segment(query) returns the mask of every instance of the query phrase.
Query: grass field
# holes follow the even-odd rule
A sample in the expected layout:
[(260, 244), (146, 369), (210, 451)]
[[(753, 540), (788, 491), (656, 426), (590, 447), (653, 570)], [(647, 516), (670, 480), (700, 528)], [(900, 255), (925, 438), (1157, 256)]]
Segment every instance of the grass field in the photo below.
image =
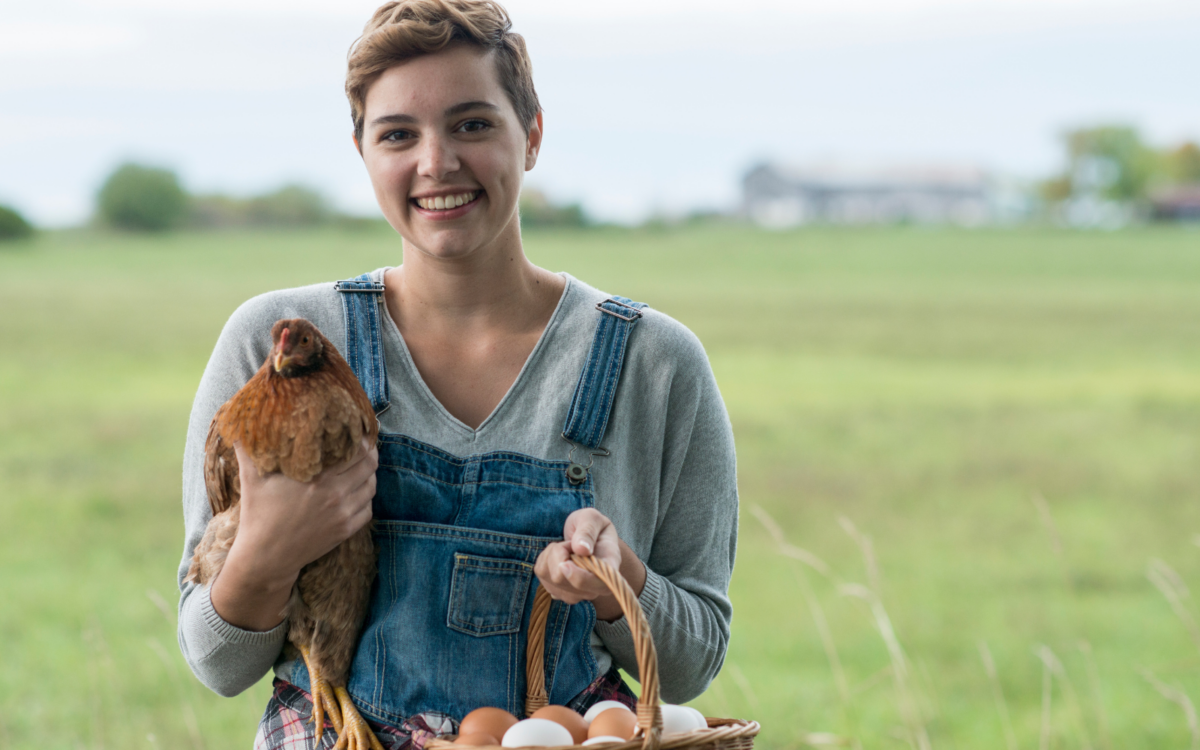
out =
[[(1200, 232), (1145, 230), (1103, 234), (1029, 230), (971, 232), (904, 229), (770, 233), (719, 227), (531, 235), (526, 242), (533, 261), (668, 311), (696, 331), (708, 350), (736, 431), (742, 504), (741, 544), (734, 578), (735, 630), (724, 672), (696, 705), (708, 714), (760, 719), (763, 749), (834, 743), (871, 748), (1195, 748), (1191, 695), (1200, 700), (1200, 615), (1185, 586), (1200, 580)], [(0, 246), (0, 748), (248, 748), (267, 694), (266, 682), (236, 699), (217, 698), (191, 677), (174, 641), (174, 574), (182, 543), (178, 471), (191, 398), (219, 329), (237, 303), (263, 290), (348, 276), (400, 260), (392, 235), (371, 230), (350, 233), (195, 234), (152, 238), (51, 232), (26, 245)], [(983, 664), (981, 644), (995, 661), (994, 681)], [(767, 529), (775, 522), (790, 558)]]

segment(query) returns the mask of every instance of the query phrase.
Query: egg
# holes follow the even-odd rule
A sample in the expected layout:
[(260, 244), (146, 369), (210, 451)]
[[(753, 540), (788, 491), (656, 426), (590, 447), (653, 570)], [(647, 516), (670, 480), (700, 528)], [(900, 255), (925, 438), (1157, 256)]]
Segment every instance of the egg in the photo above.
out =
[(503, 747), (511, 748), (532, 747), (560, 747), (574, 745), (571, 733), (562, 725), (544, 718), (529, 718), (516, 723), (505, 732), (501, 743)]
[(698, 710), (689, 706), (683, 706), (687, 711), (693, 715), (697, 723), (697, 728), (708, 729), (708, 724), (707, 720), (702, 713)]
[(589, 708), (584, 715), (585, 722), (589, 724), (594, 720), (597, 715), (611, 708), (622, 708), (628, 711), (632, 711), (627, 705), (621, 702), (613, 700), (607, 700), (598, 702)]
[(665, 704), (660, 707), (662, 718), (664, 735), (688, 732), (695, 729), (706, 728), (707, 724), (701, 725), (697, 720), (696, 716), (691, 713), (692, 710), (685, 707), (671, 704)]
[(583, 717), (573, 710), (564, 706), (550, 705), (542, 708), (533, 713), (530, 718), (546, 719), (560, 724), (570, 732), (574, 744), (579, 744), (588, 737), (588, 726)]
[(629, 741), (618, 737), (608, 736), (599, 736), (592, 738), (590, 738), (583, 743), (584, 746), (588, 746), (604, 744), (623, 743)]
[(497, 746), (501, 742), (491, 735), (483, 733), (473, 733), (471, 734), (459, 734), (454, 743), (467, 746)]
[[(517, 717), (502, 709), (493, 707), (481, 707), (467, 714), (459, 724), (459, 736), (482, 734), (495, 738), (503, 737), (506, 731), (518, 721)], [(499, 744), (497, 741), (491, 744)]]
[(595, 717), (588, 728), (588, 737), (610, 736), (621, 737), (623, 741), (632, 738), (637, 728), (637, 717), (630, 710), (623, 708), (611, 708), (601, 713)]

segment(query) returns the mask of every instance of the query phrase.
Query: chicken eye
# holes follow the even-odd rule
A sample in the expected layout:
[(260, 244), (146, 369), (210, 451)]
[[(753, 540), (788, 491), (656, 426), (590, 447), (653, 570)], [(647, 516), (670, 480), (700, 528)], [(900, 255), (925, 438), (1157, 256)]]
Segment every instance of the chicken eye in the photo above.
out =
[(310, 342), (308, 341), (310, 340), (308, 336), (304, 336), (301, 341), (301, 345), (306, 345)]

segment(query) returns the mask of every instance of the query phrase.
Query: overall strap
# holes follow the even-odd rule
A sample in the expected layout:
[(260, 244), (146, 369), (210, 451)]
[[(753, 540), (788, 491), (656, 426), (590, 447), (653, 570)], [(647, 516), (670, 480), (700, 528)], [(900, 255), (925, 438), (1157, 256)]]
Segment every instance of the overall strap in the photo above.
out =
[(370, 274), (364, 274), (354, 279), (335, 282), (335, 288), (341, 295), (345, 317), (346, 331), (345, 358), (360, 382), (368, 397), (376, 414), (382, 414), (390, 405), (388, 383), (381, 337), (381, 308), (383, 301), (384, 284), (371, 279)]
[(610, 297), (595, 306), (601, 313), (586, 363), (580, 375), (562, 432), (563, 438), (591, 449), (598, 449), (603, 438), (622, 368), (628, 337), (635, 323), (642, 315), (641, 310), (648, 306), (643, 303), (634, 302), (624, 297)]

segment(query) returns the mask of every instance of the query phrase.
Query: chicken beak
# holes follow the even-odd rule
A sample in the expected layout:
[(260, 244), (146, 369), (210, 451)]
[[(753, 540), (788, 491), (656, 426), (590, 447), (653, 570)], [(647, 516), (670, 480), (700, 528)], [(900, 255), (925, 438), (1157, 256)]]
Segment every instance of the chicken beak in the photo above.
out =
[(291, 363), (293, 357), (285, 356), (282, 352), (275, 354), (274, 363), (274, 368), (276, 372), (281, 372), (284, 367)]

